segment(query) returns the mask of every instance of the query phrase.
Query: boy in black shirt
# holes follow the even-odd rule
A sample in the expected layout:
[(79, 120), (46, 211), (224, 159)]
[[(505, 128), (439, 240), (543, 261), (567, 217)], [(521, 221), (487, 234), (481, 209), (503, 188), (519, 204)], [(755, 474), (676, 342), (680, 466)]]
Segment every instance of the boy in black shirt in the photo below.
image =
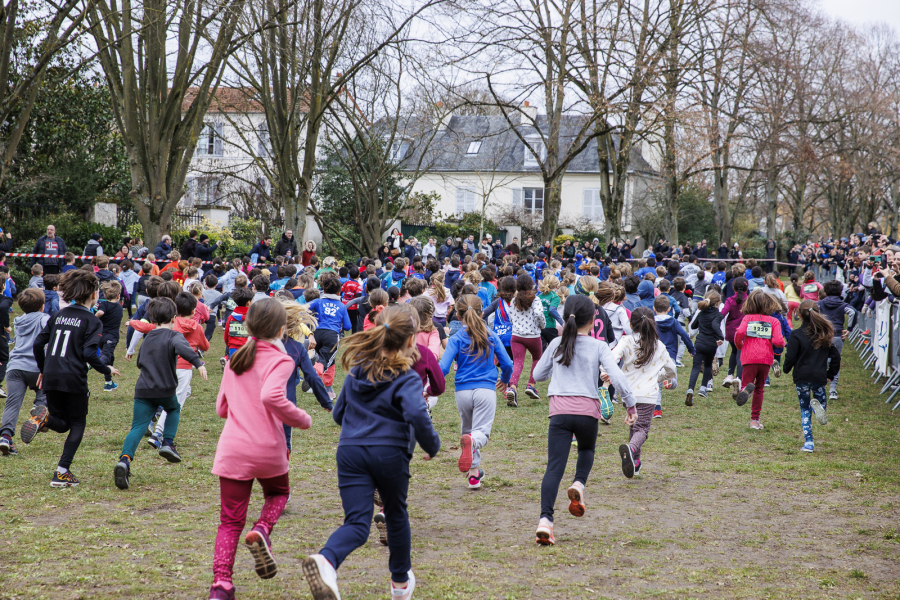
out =
[[(61, 433), (68, 432), (58, 467), (51, 480), (50, 487), (66, 487), (78, 485), (79, 481), (69, 470), (85, 431), (89, 394), (87, 379), (88, 364), (102, 374), (120, 375), (119, 371), (103, 363), (100, 351), (103, 324), (89, 311), (99, 298), (98, 278), (90, 271), (78, 269), (63, 273), (59, 286), (66, 300), (72, 303), (50, 320), (35, 340), (33, 348), (40, 374), (37, 384), (46, 394), (48, 406), (38, 405), (32, 410), (31, 418), (22, 425), (20, 437), (23, 443), (30, 443), (38, 432), (52, 430)], [(53, 375), (44, 380), (44, 374)]]
[[(123, 309), (119, 303), (122, 287), (118, 281), (106, 281), (101, 286), (101, 290), (105, 299), (98, 302), (98, 309), (94, 315), (101, 320), (102, 331), (100, 351), (103, 363), (110, 366), (114, 364), (114, 353), (120, 338), (120, 331)], [(112, 380), (112, 375), (105, 375), (104, 391), (113, 391), (119, 386)]]

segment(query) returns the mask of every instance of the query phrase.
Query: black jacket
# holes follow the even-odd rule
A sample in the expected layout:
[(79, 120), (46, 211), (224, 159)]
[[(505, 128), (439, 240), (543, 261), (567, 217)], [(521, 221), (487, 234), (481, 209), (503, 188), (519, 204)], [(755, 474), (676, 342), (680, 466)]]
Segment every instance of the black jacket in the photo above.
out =
[(275, 256), (287, 256), (287, 252), (290, 251), (292, 257), (298, 256), (298, 251), (295, 237), (288, 240), (285, 234), (282, 234), (281, 239), (275, 244), (274, 251)]
[(717, 253), (717, 258), (721, 260), (727, 259), (729, 254), (729, 250), (726, 246), (722, 246), (718, 248)]
[(123, 307), (117, 302), (111, 302), (103, 300), (99, 302), (99, 310), (102, 310), (104, 314), (99, 317), (102, 325), (102, 343), (106, 344), (109, 340), (118, 342), (120, 338), (120, 330), (123, 313)]
[(812, 343), (807, 330), (807, 323), (805, 323), (792, 331), (787, 344), (783, 369), (785, 373), (790, 373), (793, 369), (793, 379), (795, 383), (825, 384), (829, 380), (833, 379), (840, 369), (840, 353), (834, 345), (816, 349), (812, 347)]
[[(11, 253), (13, 251), (14, 243), (14, 239), (5, 239), (5, 232), (0, 232), (0, 236), (3, 236), (0, 239), (0, 251), (7, 253)], [(6, 241), (4, 242), (4, 238)]]
[(195, 256), (200, 259), (204, 261), (211, 261), (215, 252), (218, 248), (218, 244), (212, 244), (212, 245), (201, 243), (197, 243), (194, 249)]
[(776, 244), (773, 242), (768, 242), (766, 245), (766, 254), (765, 259), (774, 259), (776, 252)]
[(688, 329), (694, 328), (698, 328), (699, 332), (695, 341), (695, 347), (706, 354), (714, 352), (717, 347), (716, 341), (725, 340), (721, 328), (721, 322), (724, 316), (717, 307), (709, 307), (705, 310), (698, 310), (692, 319)]
[(264, 245), (260, 242), (255, 245), (250, 251), (250, 255), (257, 254), (258, 256), (258, 260), (272, 261), (272, 255), (271, 257), (270, 247)]
[(175, 395), (178, 381), (176, 368), (177, 358), (179, 355), (197, 368), (204, 366), (199, 357), (190, 346), (183, 334), (167, 328), (156, 328), (144, 336), (136, 361), (140, 374), (135, 385), (135, 398), (167, 398)]
[(38, 263), (44, 266), (56, 266), (61, 269), (65, 263), (64, 256), (68, 250), (63, 239), (56, 235), (51, 242), (46, 235), (38, 239), (31, 253), (40, 254), (51, 254), (55, 253), (48, 248), (48, 244), (54, 245), (54, 249), (59, 257), (58, 259), (54, 258), (31, 258), (31, 265)]
[(72, 305), (60, 310), (56, 317), (49, 320), (43, 330), (36, 338), (33, 346), (34, 356), (41, 372), (51, 375), (44, 379), (42, 390), (63, 391), (84, 395), (88, 394), (87, 375), (89, 365), (104, 375), (110, 374), (110, 369), (101, 359), (99, 351), (103, 327), (100, 320), (82, 305)]
[(188, 238), (184, 243), (181, 248), (180, 253), (182, 260), (188, 260), (192, 259), (195, 255), (195, 249), (197, 245), (196, 239)]

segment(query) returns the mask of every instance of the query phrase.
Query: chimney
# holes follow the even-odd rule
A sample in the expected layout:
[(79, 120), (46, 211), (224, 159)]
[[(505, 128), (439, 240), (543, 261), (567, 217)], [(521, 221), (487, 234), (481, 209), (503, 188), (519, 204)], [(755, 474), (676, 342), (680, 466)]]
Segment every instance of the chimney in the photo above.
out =
[(530, 105), (529, 101), (525, 100), (523, 104), (521, 111), (525, 117), (524, 122), (528, 124), (537, 119), (537, 108)]
[(441, 132), (446, 130), (450, 120), (452, 117), (452, 113), (444, 112), (444, 103), (440, 101), (435, 104), (436, 122), (437, 131)]

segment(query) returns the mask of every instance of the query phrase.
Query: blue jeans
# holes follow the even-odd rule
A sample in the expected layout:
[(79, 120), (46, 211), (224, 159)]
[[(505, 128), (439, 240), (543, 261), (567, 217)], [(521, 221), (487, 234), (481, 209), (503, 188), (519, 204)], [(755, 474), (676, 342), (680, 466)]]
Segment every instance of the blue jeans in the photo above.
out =
[(812, 425), (811, 423), (812, 415), (810, 404), (812, 396), (819, 401), (823, 408), (827, 410), (827, 404), (825, 386), (824, 384), (805, 383), (796, 383), (801, 415), (801, 423), (806, 442), (813, 442)]
[(397, 583), (408, 582), (408, 572), (411, 568), (411, 537), (407, 505), (407, 497), (410, 474), (409, 469), (410, 456), (406, 448), (390, 446), (357, 446), (339, 445), (336, 458), (339, 488), (345, 516), (344, 524), (332, 533), (325, 546), (320, 553), (337, 569), (350, 553), (367, 542), (369, 536), (373, 514), (373, 495), (377, 488), (383, 503), (388, 536), (389, 566), (392, 580)]

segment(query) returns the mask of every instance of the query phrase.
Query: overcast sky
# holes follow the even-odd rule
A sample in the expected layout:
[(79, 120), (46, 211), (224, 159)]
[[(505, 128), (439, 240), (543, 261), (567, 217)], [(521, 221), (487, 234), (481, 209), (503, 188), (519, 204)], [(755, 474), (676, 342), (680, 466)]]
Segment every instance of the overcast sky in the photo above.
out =
[(900, 34), (900, 0), (820, 0), (822, 7), (826, 13), (852, 23), (859, 24), (881, 21), (888, 23)]

